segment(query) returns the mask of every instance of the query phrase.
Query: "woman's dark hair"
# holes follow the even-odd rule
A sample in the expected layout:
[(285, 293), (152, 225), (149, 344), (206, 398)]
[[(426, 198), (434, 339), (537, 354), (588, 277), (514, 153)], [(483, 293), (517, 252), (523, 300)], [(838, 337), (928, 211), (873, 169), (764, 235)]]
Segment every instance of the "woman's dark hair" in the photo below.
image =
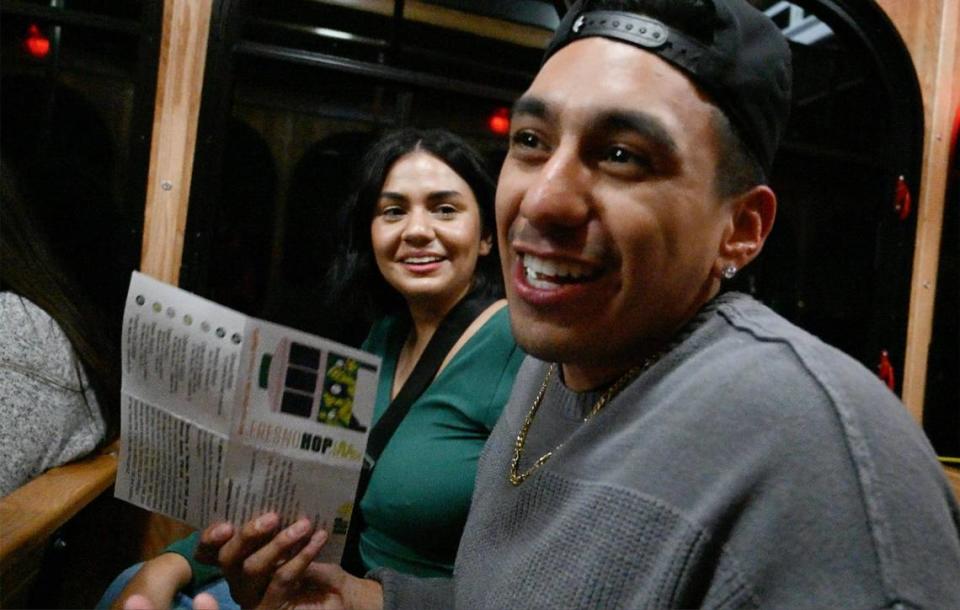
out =
[(107, 424), (106, 440), (110, 440), (117, 432), (118, 421), (116, 405), (119, 399), (120, 386), (114, 347), (103, 331), (105, 327), (102, 317), (85, 296), (77, 283), (63, 271), (63, 267), (53, 254), (46, 237), (32, 217), (8, 163), (0, 158), (0, 228), (2, 235), (0, 242), (0, 289), (8, 290), (30, 301), (46, 312), (61, 328), (73, 347), (86, 373), (99, 402), (102, 414)]
[(384, 280), (376, 264), (371, 241), (371, 224), (375, 208), (388, 173), (397, 160), (411, 152), (420, 151), (433, 155), (454, 170), (470, 187), (478, 203), (483, 236), (488, 237), (493, 245), (490, 254), (478, 258), (472, 292), (499, 298), (503, 295), (503, 284), (497, 248), (494, 209), (495, 184), (482, 157), (461, 138), (445, 130), (405, 128), (388, 134), (370, 147), (360, 163), (354, 189), (341, 211), (339, 228), (340, 243), (326, 280), (332, 311), (359, 313), (369, 322), (383, 315), (405, 310), (406, 304), (401, 295)]

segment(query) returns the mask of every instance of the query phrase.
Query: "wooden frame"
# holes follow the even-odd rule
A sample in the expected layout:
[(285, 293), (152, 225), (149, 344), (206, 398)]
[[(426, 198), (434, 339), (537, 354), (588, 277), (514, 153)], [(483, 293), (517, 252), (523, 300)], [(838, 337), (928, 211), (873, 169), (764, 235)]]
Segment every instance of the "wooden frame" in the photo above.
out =
[(50, 536), (83, 508), (112, 485), (116, 475), (118, 442), (114, 442), (103, 450), (85, 459), (52, 469), (0, 499), (0, 521), (2, 528), (0, 539), (0, 608), (24, 607), (32, 585), (40, 570), (45, 547)]
[(157, 89), (144, 221), (141, 272), (166, 282), (177, 285), (183, 250), (183, 237), (187, 214), (207, 44), (213, 0), (164, 0), (163, 31), (157, 80)]
[[(157, 80), (157, 88), (144, 220), (141, 267), (143, 273), (173, 285), (177, 285), (181, 265), (202, 88), (213, 0), (164, 0), (163, 31)], [(155, 556), (168, 544), (190, 532), (190, 527), (158, 514), (151, 514), (141, 544), (141, 556), (146, 559)]]
[(880, 4), (898, 27), (913, 57), (923, 93), (926, 126), (923, 169), (917, 211), (918, 215), (906, 356), (903, 384), (903, 400), (916, 419), (922, 421), (926, 377), (937, 276), (953, 123), (960, 96), (956, 90), (960, 80), (956, 72), (960, 69), (960, 44), (957, 31), (960, 26), (960, 0), (931, 0), (920, 5), (909, 0), (879, 0)]
[[(903, 401), (915, 419), (922, 424), (928, 359), (931, 337), (944, 212), (954, 122), (960, 103), (960, 0), (926, 0), (921, 3), (911, 0), (878, 0), (878, 4), (884, 9), (901, 33), (914, 61), (923, 94), (925, 119), (925, 138), (923, 168), (917, 208), (918, 218), (916, 235), (903, 385)], [(946, 467), (947, 473), (956, 495), (960, 498), (960, 469)]]

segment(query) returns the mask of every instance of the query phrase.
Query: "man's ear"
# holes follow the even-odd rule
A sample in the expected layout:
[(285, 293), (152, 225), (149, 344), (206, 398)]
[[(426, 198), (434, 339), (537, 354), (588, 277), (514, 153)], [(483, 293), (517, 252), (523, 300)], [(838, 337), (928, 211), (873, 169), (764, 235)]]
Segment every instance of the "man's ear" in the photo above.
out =
[(773, 226), (776, 214), (777, 202), (775, 194), (768, 186), (760, 185), (740, 195), (736, 196), (726, 203), (730, 208), (730, 223), (725, 232), (721, 242), (714, 270), (718, 277), (723, 277), (725, 271), (732, 266), (735, 270), (741, 270), (759, 254)]

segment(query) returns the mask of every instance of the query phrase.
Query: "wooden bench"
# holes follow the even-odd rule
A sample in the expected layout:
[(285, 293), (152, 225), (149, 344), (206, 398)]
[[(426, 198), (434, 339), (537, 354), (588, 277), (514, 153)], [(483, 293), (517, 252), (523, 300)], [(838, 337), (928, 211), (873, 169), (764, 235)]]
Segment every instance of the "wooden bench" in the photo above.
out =
[(114, 442), (98, 452), (84, 459), (47, 471), (0, 500), (0, 608), (25, 608), (32, 585), (39, 575), (46, 546), (52, 535), (87, 505), (112, 486), (116, 476), (118, 443)]
[(169, 543), (189, 533), (191, 529), (183, 524), (115, 499), (110, 494), (117, 472), (119, 441), (114, 441), (103, 449), (81, 460), (48, 471), (0, 500), (0, 608), (55, 607), (92, 607), (110, 582), (120, 571), (136, 562), (155, 556)]

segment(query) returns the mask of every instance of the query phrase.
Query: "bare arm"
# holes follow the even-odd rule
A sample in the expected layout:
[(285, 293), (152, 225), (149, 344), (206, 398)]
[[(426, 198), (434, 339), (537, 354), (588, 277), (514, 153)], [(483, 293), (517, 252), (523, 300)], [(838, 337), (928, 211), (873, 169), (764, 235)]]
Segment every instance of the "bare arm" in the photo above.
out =
[(180, 589), (190, 583), (192, 576), (190, 565), (183, 556), (174, 553), (164, 553), (146, 562), (114, 601), (111, 606), (112, 610), (122, 610), (130, 597), (136, 595), (147, 599), (152, 606), (158, 608), (168, 608), (172, 606), (173, 598)]
[[(123, 610), (163, 610), (164, 606), (156, 606), (150, 599), (143, 595), (137, 594), (128, 598), (122, 609)], [(206, 593), (200, 593), (194, 599), (192, 606), (193, 610), (220, 610), (215, 598)]]

